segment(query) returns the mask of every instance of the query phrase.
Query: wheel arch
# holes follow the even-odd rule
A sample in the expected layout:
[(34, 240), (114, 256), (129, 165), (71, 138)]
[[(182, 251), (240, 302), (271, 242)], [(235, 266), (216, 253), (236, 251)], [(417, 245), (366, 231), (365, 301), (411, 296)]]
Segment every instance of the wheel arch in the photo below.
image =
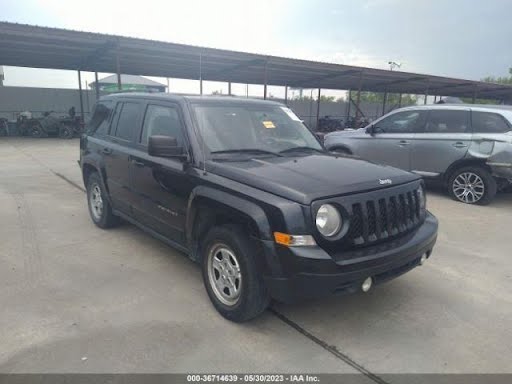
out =
[(478, 166), (484, 168), (490, 172), (492, 172), (490, 168), (486, 163), (486, 159), (470, 158), (464, 158), (458, 160), (451, 164), (443, 174), (442, 179), (445, 184), (449, 183), (450, 178), (454, 172), (458, 169), (469, 166)]
[(190, 251), (190, 257), (195, 260), (199, 260), (199, 241), (211, 227), (228, 224), (233, 224), (241, 226), (250, 236), (260, 239), (268, 240), (272, 237), (269, 223), (266, 215), (262, 208), (255, 203), (226, 192), (209, 187), (199, 186), (192, 193), (189, 199), (187, 210), (186, 235)]

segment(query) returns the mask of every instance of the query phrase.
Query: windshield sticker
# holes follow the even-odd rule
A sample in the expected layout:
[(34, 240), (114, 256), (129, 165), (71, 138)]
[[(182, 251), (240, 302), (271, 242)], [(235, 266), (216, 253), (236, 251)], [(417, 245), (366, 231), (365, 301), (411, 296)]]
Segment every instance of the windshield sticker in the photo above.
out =
[(263, 121), (262, 124), (263, 124), (265, 128), (275, 128), (275, 126), (273, 122), (271, 121)]
[(297, 116), (295, 114), (290, 108), (285, 107), (281, 107), (281, 108), (292, 120), (297, 121), (301, 121), (301, 119)]

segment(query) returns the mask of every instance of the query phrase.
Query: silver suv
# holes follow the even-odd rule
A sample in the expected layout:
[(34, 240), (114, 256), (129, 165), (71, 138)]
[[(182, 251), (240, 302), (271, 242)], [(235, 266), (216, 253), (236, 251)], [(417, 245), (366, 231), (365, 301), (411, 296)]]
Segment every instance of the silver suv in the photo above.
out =
[(512, 183), (512, 106), (466, 105), (462, 104), (450, 105), (445, 104), (408, 107), (396, 110), (380, 118), (365, 128), (356, 130), (331, 133), (325, 136), (325, 147), (329, 150), (360, 157), (375, 162), (389, 165), (416, 173), (428, 178), (436, 178), (444, 182), (451, 196), (458, 201), (470, 204), (488, 204), (494, 197), (497, 191), (505, 188)]

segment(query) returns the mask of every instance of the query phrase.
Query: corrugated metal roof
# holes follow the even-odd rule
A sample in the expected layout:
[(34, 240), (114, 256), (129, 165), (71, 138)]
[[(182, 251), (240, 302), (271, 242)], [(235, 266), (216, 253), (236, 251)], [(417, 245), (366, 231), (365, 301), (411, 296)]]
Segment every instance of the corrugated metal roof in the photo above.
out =
[(44, 68), (92, 71), (117, 73), (117, 57), (119, 57), (120, 69), (122, 74), (198, 79), (201, 75), (204, 80), (257, 84), (263, 84), (266, 78), (268, 84), (293, 87), (356, 90), (360, 87), (364, 91), (423, 94), (463, 97), (493, 98), (512, 101), (512, 86), (437, 76), (327, 63), (201, 47), (126, 37), (10, 23), (0, 21), (0, 56), (3, 65)]

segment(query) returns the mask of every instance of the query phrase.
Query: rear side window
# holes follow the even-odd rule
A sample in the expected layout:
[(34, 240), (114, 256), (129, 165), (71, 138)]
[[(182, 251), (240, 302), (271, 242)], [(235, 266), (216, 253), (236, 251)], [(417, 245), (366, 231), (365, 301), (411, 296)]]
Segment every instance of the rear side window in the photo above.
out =
[(178, 112), (176, 108), (156, 105), (148, 105), (145, 116), (143, 128), (140, 143), (147, 146), (148, 137), (156, 135), (175, 137), (179, 146), (184, 146), (183, 132), (183, 128), (179, 118)]
[(116, 130), (114, 136), (124, 140), (129, 141), (132, 139), (133, 132), (135, 132), (137, 125), (139, 114), (139, 104), (130, 102), (124, 102), (120, 109), (120, 115), (118, 121)]
[(87, 131), (91, 135), (98, 137), (105, 136), (108, 132), (109, 123), (112, 112), (112, 101), (108, 100), (105, 101), (101, 101), (96, 104), (94, 108), (93, 115), (88, 125)]
[(375, 128), (377, 133), (414, 133), (417, 129), (424, 115), (424, 112), (418, 111), (405, 111), (396, 113), (388, 117), (383, 119), (375, 124)]
[(484, 112), (480, 112), (472, 111), (472, 124), (474, 133), (504, 133), (512, 130), (510, 126), (507, 122), (504, 117), (496, 113)]
[(429, 114), (425, 128), (425, 133), (470, 133), (469, 124), (469, 112), (461, 110), (431, 110)]

